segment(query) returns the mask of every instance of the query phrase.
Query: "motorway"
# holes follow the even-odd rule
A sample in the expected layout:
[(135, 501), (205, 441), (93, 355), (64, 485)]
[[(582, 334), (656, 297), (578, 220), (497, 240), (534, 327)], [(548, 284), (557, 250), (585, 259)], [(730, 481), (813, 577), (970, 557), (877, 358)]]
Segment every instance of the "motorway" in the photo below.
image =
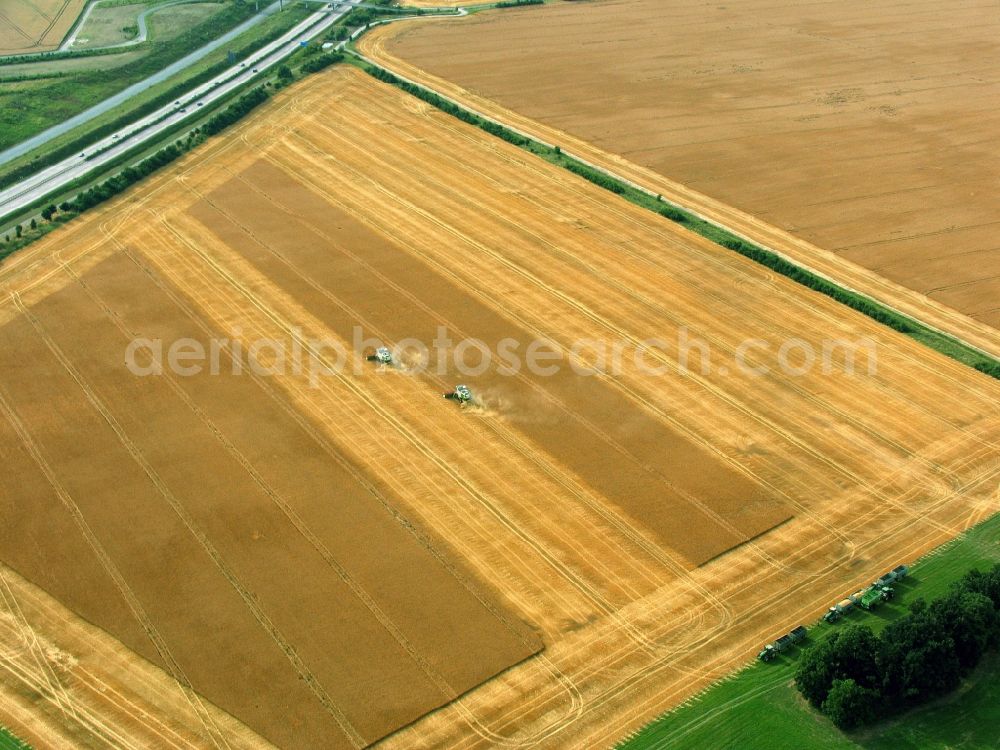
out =
[(186, 93), (182, 98), (133, 123), (114, 134), (94, 143), (83, 152), (45, 169), (0, 192), (0, 218), (19, 211), (101, 166), (117, 158), (123, 153), (154, 138), (183, 121), (196, 119), (201, 108), (227, 95), (246, 84), (254, 76), (278, 64), (296, 50), (304, 39), (313, 37), (327, 29), (353, 8), (353, 4), (345, 3), (332, 10), (323, 10), (311, 15), (287, 33), (218, 76)]
[(132, 85), (86, 110), (38, 134), (7, 149), (0, 153), (0, 165), (7, 163), (43, 145), (56, 137), (77, 127), (126, 102), (138, 94), (184, 70), (217, 49), (230, 42), (263, 20), (268, 15), (277, 11), (280, 3), (276, 2), (261, 12), (224, 34), (167, 66), (151, 76)]

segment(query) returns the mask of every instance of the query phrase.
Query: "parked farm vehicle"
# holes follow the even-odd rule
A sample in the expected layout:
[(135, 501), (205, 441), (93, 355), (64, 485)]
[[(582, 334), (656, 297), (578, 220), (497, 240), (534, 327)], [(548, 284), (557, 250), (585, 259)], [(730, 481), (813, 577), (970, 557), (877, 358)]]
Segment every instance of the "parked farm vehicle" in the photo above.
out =
[(873, 586), (866, 590), (863, 595), (860, 603), (862, 608), (866, 610), (872, 610), (880, 602), (884, 600), (882, 588)]
[(806, 628), (802, 626), (798, 626), (789, 633), (779, 638), (774, 642), (765, 646), (758, 654), (758, 659), (763, 662), (769, 662), (776, 658), (778, 654), (786, 650), (795, 644), (803, 640), (807, 634)]
[(889, 586), (905, 577), (909, 571), (908, 566), (902, 565), (896, 568), (875, 581), (874, 586)]
[(872, 610), (879, 602), (891, 600), (895, 594), (892, 584), (906, 577), (910, 571), (907, 565), (900, 565), (878, 579), (869, 587), (855, 593), (831, 607), (824, 616), (824, 620), (829, 623), (835, 623), (855, 607), (859, 606), (866, 610)]
[(828, 612), (824, 616), (824, 621), (831, 623), (836, 622), (853, 609), (856, 604), (856, 600), (852, 597), (848, 597), (830, 608)]

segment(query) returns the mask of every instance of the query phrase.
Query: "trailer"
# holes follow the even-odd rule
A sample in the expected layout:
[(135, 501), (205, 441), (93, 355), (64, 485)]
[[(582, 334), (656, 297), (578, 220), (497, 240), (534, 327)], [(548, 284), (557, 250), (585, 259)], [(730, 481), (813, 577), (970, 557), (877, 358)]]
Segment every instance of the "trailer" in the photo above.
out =
[(838, 621), (855, 607), (857, 601), (853, 597), (849, 597), (842, 600), (830, 608), (828, 612), (824, 615), (825, 622), (833, 623)]
[(787, 634), (782, 636), (772, 643), (765, 646), (758, 654), (758, 659), (763, 662), (769, 662), (776, 658), (779, 653), (783, 652), (795, 644), (803, 640), (807, 634), (806, 628), (800, 625)]
[(868, 588), (856, 592), (849, 597), (830, 607), (822, 619), (829, 623), (835, 623), (856, 606), (860, 606), (866, 610), (870, 610), (881, 601), (887, 601), (894, 598), (895, 592), (892, 585), (906, 577), (909, 573), (909, 567), (905, 565), (900, 565), (878, 579)]
[(902, 579), (908, 575), (909, 569), (906, 565), (901, 565), (891, 571), (875, 581), (874, 586), (888, 586)]
[(894, 597), (894, 590), (891, 586), (885, 585), (874, 585), (866, 590), (861, 600), (861, 606), (866, 610), (872, 610), (880, 601), (888, 601)]

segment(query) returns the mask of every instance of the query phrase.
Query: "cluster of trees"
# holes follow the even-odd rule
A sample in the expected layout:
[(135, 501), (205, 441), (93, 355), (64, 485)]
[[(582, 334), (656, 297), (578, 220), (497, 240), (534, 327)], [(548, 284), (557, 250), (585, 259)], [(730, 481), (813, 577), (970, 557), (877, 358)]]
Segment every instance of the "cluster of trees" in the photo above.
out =
[(202, 127), (202, 132), (207, 136), (215, 135), (242, 118), (251, 111), (268, 100), (270, 94), (262, 87), (257, 87), (241, 97), (222, 111), (207, 120)]
[(315, 73), (343, 60), (343, 54), (339, 52), (331, 52), (315, 56), (305, 62), (300, 69), (303, 74)]
[(620, 195), (625, 193), (626, 189), (624, 185), (618, 181), (598, 171), (572, 160), (568, 160), (564, 165), (568, 170), (586, 179), (599, 187)]
[(975, 369), (996, 379), (1000, 379), (1000, 364), (994, 360), (992, 361), (985, 360), (974, 364)]
[(374, 67), (365, 67), (368, 73), (379, 80), (396, 86), (416, 97), (449, 114), (467, 123), (478, 127), (491, 134), (517, 146), (522, 147), (528, 145), (530, 140), (496, 123), (486, 120), (475, 115), (432, 92), (421, 87), (402, 80), (382, 68)]
[(500, 0), (502, 1), (495, 4), (495, 8), (511, 8), (532, 5), (540, 5), (544, 3), (544, 0)]
[(18, 65), (27, 63), (56, 60), (68, 58), (100, 56), (123, 53), (121, 48), (98, 48), (90, 49), (59, 51), (55, 51), (32, 54), (5, 56), (0, 57), (0, 67), (8, 65)]
[(97, 205), (120, 193), (146, 176), (178, 158), (185, 150), (175, 144), (171, 144), (134, 166), (128, 167), (112, 177), (79, 194), (70, 203), (71, 210), (80, 212)]
[(921, 600), (914, 603), (907, 615), (891, 623), (877, 636), (865, 625), (848, 626), (805, 652), (799, 660), (795, 680), (801, 694), (842, 729), (854, 728), (925, 702), (955, 689), (987, 651), (1000, 645), (1000, 567), (1000, 563), (988, 572), (971, 571), (945, 596), (928, 604)]
[(10, 76), (4, 76), (0, 75), (0, 83), (11, 83), (35, 80), (45, 80), (53, 78), (64, 78), (69, 75), (65, 72), (45, 72)]
[[(400, 15), (401, 9), (393, 5), (391, 0), (368, 0), (369, 5), (379, 5), (379, 8), (371, 7), (357, 8), (352, 11), (345, 21), (345, 26), (366, 26), (374, 21), (386, 16)], [(406, 15), (423, 15), (425, 11), (419, 8), (407, 8), (402, 12)]]
[[(672, 206), (668, 206), (659, 210), (659, 214), (670, 220), (679, 223), (686, 223), (689, 218), (687, 214)], [(659, 201), (660, 196), (657, 196)]]
[[(4, 258), (21, 247), (39, 236), (39, 221), (33, 217), (26, 225), (18, 224), (13, 227), (13, 235), (8, 231), (2, 238), (3, 244), (0, 248), (0, 259)], [(50, 204), (43, 208), (40, 213), (43, 220), (48, 226), (42, 225), (42, 234), (50, 230), (55, 224), (64, 222), (72, 218), (73, 214), (68, 203), (64, 203), (59, 208), (54, 204)], [(31, 230), (26, 237), (25, 233), (26, 229)]]

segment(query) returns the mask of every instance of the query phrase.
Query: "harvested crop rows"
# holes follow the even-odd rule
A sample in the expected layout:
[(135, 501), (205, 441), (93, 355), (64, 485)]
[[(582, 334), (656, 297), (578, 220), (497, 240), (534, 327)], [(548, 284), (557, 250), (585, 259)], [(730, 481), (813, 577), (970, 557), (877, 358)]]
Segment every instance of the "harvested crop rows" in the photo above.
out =
[[(334, 69), (282, 93), (258, 115), (147, 184), (36, 245), (0, 272), (6, 303), (0, 309), (5, 445), (38, 444), (36, 452), (7, 451), (31, 484), (4, 487), (3, 498), (38, 511), (3, 533), (24, 539), (59, 522), (64, 548), (0, 545), (6, 563), (141, 654), (279, 745), (295, 747), (326, 732), (346, 744), (368, 743), (464, 690), (472, 691), (383, 740), (385, 747), (593, 746), (607, 743), (745, 661), (760, 642), (817, 614), (833, 599), (890, 565), (911, 559), (1000, 508), (1000, 385), (568, 174), (350, 69)], [(656, 373), (626, 357), (615, 376), (441, 371), (378, 367), (352, 354), (347, 369), (311, 379), (263, 353), (271, 373), (134, 377), (120, 363), (130, 336), (208, 339), (291, 341), (331, 365), (336, 343), (350, 350), (355, 325), (372, 339), (430, 341), (444, 325), (452, 339), (546, 341), (565, 351), (575, 342), (664, 341), (644, 352)], [(762, 348), (751, 359), (773, 370), (759, 377), (732, 365), (741, 342), (798, 339), (817, 348), (830, 338), (875, 341), (877, 372), (781, 374)], [(710, 347), (710, 361), (679, 373), (681, 331)], [(480, 403), (462, 409), (439, 396), (458, 381), (469, 382)], [(243, 678), (268, 684), (251, 702), (230, 686)], [(73, 500), (92, 535), (64, 509)], [(411, 657), (391, 658), (385, 635)], [(29, 469), (30, 459), (47, 459), (49, 473)], [(82, 421), (94, 445), (79, 446)]]
[(928, 1), (884, 3), (749, 3), (712, 6), (651, 0), (604, 0), (484, 14), (456, 21), (437, 20), (387, 26), (362, 40), (361, 49), (390, 67), (559, 144), (713, 216), (849, 284), (1000, 355), (1000, 248), (995, 231), (1000, 218), (993, 192), (1000, 173), (997, 141), (1000, 70), (996, 63), (999, 22), (993, 4), (972, 0), (946, 6)]
[(70, 29), (85, 5), (87, 0), (5, 0), (0, 12), (0, 55), (7, 55), (48, 51), (57, 47)]

